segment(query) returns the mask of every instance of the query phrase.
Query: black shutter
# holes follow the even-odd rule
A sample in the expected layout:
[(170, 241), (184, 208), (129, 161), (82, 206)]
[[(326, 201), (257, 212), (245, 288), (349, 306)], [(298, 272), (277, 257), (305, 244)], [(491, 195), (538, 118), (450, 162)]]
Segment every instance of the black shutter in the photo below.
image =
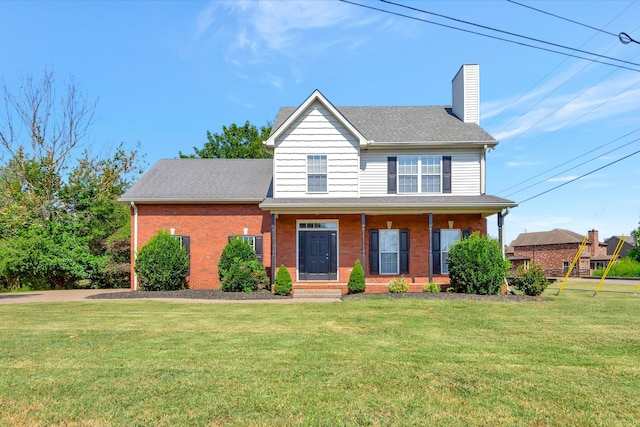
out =
[(228, 243), (229, 243), (236, 237), (238, 236), (228, 236)]
[(409, 274), (409, 229), (400, 230), (400, 274)]
[(432, 270), (434, 274), (441, 274), (441, 265), (440, 230), (432, 230), (432, 239), (431, 243), (432, 247), (432, 264), (433, 270)]
[(397, 176), (396, 170), (397, 170), (397, 157), (388, 157), (388, 194), (397, 194), (397, 180), (396, 176)]
[(256, 255), (257, 259), (260, 263), (263, 263), (263, 237), (261, 236), (254, 236), (255, 250)]
[(189, 262), (187, 270), (187, 275), (190, 275), (190, 237), (188, 236), (181, 236), (181, 243), (182, 245), (185, 249)]
[(462, 239), (467, 239), (470, 235), (472, 233), (471, 229), (464, 229), (466, 230), (462, 230)]
[(371, 274), (379, 274), (379, 231), (376, 229), (370, 229), (370, 251), (369, 265)]
[(299, 258), (298, 262), (299, 274), (299, 280), (306, 280), (306, 275), (305, 252), (305, 233), (299, 230), (298, 237), (299, 241), (298, 246), (298, 254)]
[(452, 179), (451, 160), (451, 156), (443, 156), (443, 193), (452, 193)]

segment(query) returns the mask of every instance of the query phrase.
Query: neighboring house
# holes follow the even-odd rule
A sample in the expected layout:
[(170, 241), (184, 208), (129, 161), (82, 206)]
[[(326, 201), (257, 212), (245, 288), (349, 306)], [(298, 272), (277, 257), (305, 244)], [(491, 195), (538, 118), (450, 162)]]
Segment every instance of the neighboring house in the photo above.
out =
[[(515, 270), (522, 265), (527, 269), (532, 262), (541, 265), (549, 276), (560, 276), (566, 274), (585, 236), (568, 230), (560, 229), (556, 229), (544, 232), (521, 233), (507, 248), (506, 254)], [(571, 275), (579, 276), (589, 276), (593, 270), (607, 265), (611, 258), (607, 253), (607, 244), (599, 242), (597, 230), (590, 230), (588, 234), (588, 241)]]
[(273, 153), (273, 160), (237, 160), (181, 159), (160, 161), (120, 199), (132, 205), (132, 250), (134, 254), (158, 229), (168, 229), (177, 236), (188, 236), (191, 263), (190, 284), (193, 288), (219, 288), (217, 265), (219, 256), (229, 237), (239, 235), (253, 243), (271, 275), (281, 264), (286, 266), (294, 281), (294, 290), (308, 288), (340, 289), (344, 293), (355, 259), (361, 259), (365, 272), (368, 292), (385, 291), (390, 279), (403, 274), (417, 291), (430, 279), (448, 284), (446, 256), (451, 245), (473, 231), (487, 232), (486, 218), (516, 205), (511, 201), (486, 194), (486, 152), (499, 143), (479, 126), (479, 69), (477, 65), (464, 65), (453, 79), (453, 106), (379, 107), (335, 107), (318, 91), (313, 92), (300, 106), (280, 109), (266, 145)]
[[(635, 240), (633, 236), (626, 236), (625, 242), (624, 242), (621, 250), (618, 257), (622, 258), (626, 257), (628, 253), (631, 249), (635, 248), (636, 246)], [(622, 236), (612, 236), (604, 241), (607, 245), (607, 255), (612, 255), (620, 240)]]

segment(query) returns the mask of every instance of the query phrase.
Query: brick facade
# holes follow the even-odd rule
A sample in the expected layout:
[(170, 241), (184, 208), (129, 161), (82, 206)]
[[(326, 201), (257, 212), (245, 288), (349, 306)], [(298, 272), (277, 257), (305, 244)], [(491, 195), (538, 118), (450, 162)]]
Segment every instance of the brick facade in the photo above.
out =
[[(271, 215), (254, 204), (139, 204), (138, 208), (138, 251), (159, 230), (173, 231), (175, 236), (190, 236), (190, 267), (189, 286), (193, 289), (220, 289), (217, 269), (219, 257), (230, 235), (242, 235), (247, 227), (247, 235), (259, 235), (263, 237), (263, 262), (271, 278)], [(346, 294), (349, 275), (357, 258), (363, 261), (361, 215), (281, 215), (276, 219), (276, 267), (283, 264), (287, 267), (294, 282), (294, 288), (338, 288)], [(386, 229), (390, 220), (392, 229), (408, 229), (410, 242), (409, 261), (409, 274), (403, 275), (411, 284), (411, 291), (421, 291), (429, 276), (429, 231), (427, 214), (414, 215), (367, 215), (365, 227), (365, 257), (363, 262), (368, 292), (386, 292), (388, 281), (400, 275), (371, 274), (369, 270), (369, 233), (371, 229)], [(297, 220), (308, 222), (323, 220), (334, 220), (338, 222), (338, 281), (325, 283), (297, 280)], [(449, 228), (449, 221), (454, 221), (453, 228), (476, 231), (486, 234), (486, 220), (479, 215), (433, 215), (433, 229)], [(434, 275), (434, 281), (444, 284), (448, 284), (448, 275)], [(132, 230), (134, 230), (134, 213), (132, 209)], [(134, 289), (134, 275), (132, 274), (132, 289)], [(135, 236), (132, 231), (132, 249)]]
[[(270, 214), (261, 210), (256, 204), (138, 204), (138, 211), (138, 250), (140, 250), (149, 239), (160, 230), (173, 231), (176, 236), (190, 236), (190, 267), (189, 286), (193, 289), (219, 289), (220, 285), (218, 276), (217, 265), (222, 250), (228, 242), (228, 237), (232, 235), (243, 235), (246, 227), (248, 235), (259, 235), (263, 237), (263, 264), (268, 268), (271, 264), (271, 225)], [(135, 236), (133, 208), (132, 210), (132, 249)], [(132, 290), (134, 287), (134, 277), (132, 272)], [(267, 272), (270, 276), (270, 268)]]

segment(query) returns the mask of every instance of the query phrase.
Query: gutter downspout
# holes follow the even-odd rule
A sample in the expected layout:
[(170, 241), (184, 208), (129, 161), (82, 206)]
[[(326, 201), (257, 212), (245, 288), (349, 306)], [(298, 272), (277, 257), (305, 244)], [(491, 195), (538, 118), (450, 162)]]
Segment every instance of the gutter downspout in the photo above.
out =
[(429, 260), (428, 264), (429, 268), (429, 283), (433, 283), (433, 254), (432, 250), (433, 228), (433, 214), (429, 211), (428, 218), (429, 240)]
[(365, 256), (366, 258), (365, 245), (365, 236), (366, 218), (365, 213), (361, 213), (361, 218), (362, 241), (361, 245), (362, 247), (362, 260), (361, 264), (364, 272), (365, 271), (366, 273), (366, 261)]
[(138, 234), (138, 209), (133, 201), (130, 203), (133, 210), (134, 216), (133, 244), (133, 260), (134, 264), (133, 273), (133, 290), (136, 291), (138, 290), (138, 278), (135, 272), (135, 263), (137, 259)]

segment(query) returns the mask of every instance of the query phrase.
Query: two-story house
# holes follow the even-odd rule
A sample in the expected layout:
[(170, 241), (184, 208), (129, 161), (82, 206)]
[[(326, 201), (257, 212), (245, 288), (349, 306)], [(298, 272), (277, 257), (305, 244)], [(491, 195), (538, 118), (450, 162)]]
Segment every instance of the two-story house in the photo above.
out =
[(320, 91), (315, 91), (297, 107), (281, 108), (265, 146), (273, 151), (273, 160), (241, 160), (180, 159), (160, 161), (120, 199), (132, 205), (132, 243), (133, 253), (161, 227), (187, 239), (191, 256), (190, 284), (195, 288), (218, 287), (217, 259), (230, 236), (240, 235), (254, 245), (262, 261), (271, 273), (281, 264), (287, 267), (294, 281), (294, 290), (308, 288), (338, 288), (345, 293), (350, 271), (358, 258), (364, 266), (368, 292), (384, 291), (389, 280), (403, 274), (418, 291), (428, 280), (448, 283), (447, 253), (451, 245), (473, 231), (487, 232), (486, 218), (516, 205), (511, 201), (486, 194), (486, 153), (499, 143), (479, 126), (479, 66), (466, 64), (459, 70), (452, 83), (452, 106), (336, 107)]

